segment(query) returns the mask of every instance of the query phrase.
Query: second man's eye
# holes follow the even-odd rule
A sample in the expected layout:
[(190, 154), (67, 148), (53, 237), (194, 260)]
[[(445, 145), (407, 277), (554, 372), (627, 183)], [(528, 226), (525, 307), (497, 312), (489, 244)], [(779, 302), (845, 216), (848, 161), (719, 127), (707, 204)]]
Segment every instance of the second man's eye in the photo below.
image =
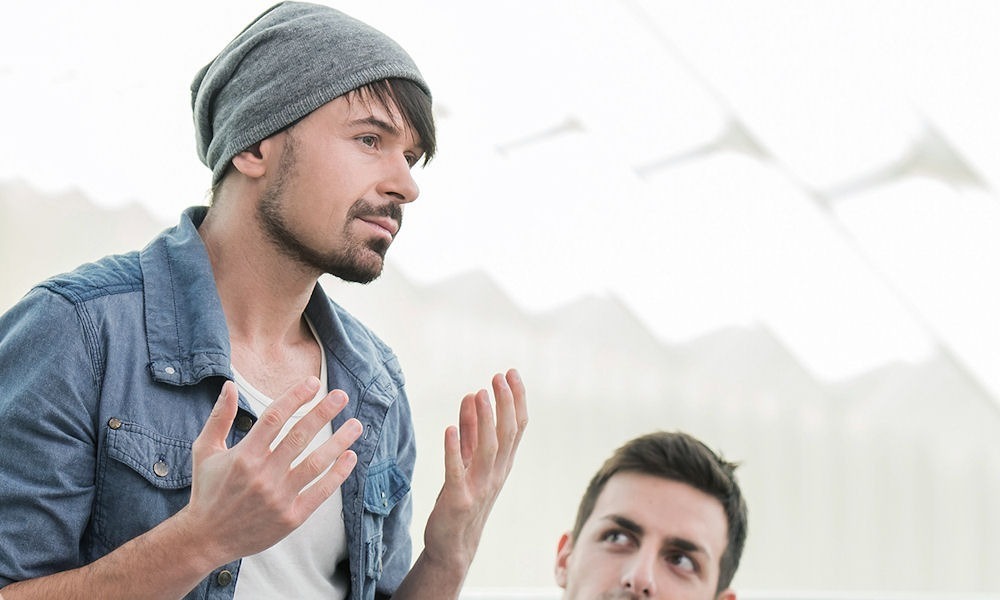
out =
[(377, 136), (371, 135), (367, 135), (357, 138), (361, 143), (365, 145), (373, 148), (377, 146), (378, 140)]
[(632, 537), (628, 534), (620, 530), (612, 530), (605, 533), (602, 537), (602, 541), (608, 542), (617, 546), (622, 546), (630, 544), (632, 541)]
[(697, 571), (697, 565), (688, 555), (679, 552), (668, 554), (667, 559), (669, 563), (676, 566), (686, 572), (692, 573)]

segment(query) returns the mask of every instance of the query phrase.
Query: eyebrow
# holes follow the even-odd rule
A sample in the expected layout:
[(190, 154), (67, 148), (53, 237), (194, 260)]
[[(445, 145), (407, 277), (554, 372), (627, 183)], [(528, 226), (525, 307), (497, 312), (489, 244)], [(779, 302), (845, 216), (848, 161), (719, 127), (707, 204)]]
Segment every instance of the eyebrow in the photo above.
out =
[(605, 517), (605, 519), (611, 521), (620, 527), (641, 536), (644, 532), (642, 526), (628, 518), (621, 515), (612, 514)]
[[(681, 537), (674, 536), (663, 539), (663, 549), (674, 548), (693, 553), (699, 553), (707, 556), (711, 556), (707, 549), (692, 541)], [(633, 533), (638, 536), (642, 536), (645, 532), (644, 528), (634, 521), (624, 516), (617, 514), (611, 514), (603, 518), (614, 523), (620, 527)]]
[(351, 121), (347, 124), (350, 126), (369, 125), (381, 130), (391, 135), (397, 136), (401, 135), (401, 131), (397, 126), (371, 115), (364, 118)]

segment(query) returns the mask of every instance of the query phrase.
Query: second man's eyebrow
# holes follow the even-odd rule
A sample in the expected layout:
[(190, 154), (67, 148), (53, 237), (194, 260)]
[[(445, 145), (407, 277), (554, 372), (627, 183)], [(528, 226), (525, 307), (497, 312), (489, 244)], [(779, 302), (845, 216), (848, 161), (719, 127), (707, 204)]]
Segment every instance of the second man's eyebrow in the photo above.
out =
[(664, 540), (664, 548), (675, 548), (692, 553), (709, 554), (707, 550), (701, 546), (687, 539), (678, 537), (671, 537)]
[(641, 536), (644, 531), (641, 525), (624, 516), (616, 514), (606, 515), (605, 519), (611, 521), (620, 527)]

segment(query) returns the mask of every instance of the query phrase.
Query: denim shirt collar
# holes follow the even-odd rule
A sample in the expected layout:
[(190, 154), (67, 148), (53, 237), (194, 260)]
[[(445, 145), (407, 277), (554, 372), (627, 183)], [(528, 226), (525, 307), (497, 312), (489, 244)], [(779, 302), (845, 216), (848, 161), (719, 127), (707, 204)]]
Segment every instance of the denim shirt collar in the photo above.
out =
[(231, 379), (231, 350), (227, 326), (206, 249), (197, 229), (207, 213), (207, 207), (193, 207), (184, 211), (177, 226), (164, 232), (141, 251), (139, 256), (143, 279), (144, 310), (152, 376), (156, 381), (176, 385), (192, 385), (210, 376), (221, 376)]

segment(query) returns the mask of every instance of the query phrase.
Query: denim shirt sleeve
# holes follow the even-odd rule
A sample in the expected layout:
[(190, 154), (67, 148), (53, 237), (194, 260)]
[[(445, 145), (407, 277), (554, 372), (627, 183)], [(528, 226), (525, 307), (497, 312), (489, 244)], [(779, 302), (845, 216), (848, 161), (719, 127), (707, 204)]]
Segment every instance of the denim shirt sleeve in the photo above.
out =
[(93, 409), (97, 395), (98, 361), (86, 342), (87, 316), (62, 297), (38, 287), (0, 318), (0, 508), (0, 586), (79, 566), (86, 562), (80, 540), (89, 522), (95, 491), (96, 436)]

